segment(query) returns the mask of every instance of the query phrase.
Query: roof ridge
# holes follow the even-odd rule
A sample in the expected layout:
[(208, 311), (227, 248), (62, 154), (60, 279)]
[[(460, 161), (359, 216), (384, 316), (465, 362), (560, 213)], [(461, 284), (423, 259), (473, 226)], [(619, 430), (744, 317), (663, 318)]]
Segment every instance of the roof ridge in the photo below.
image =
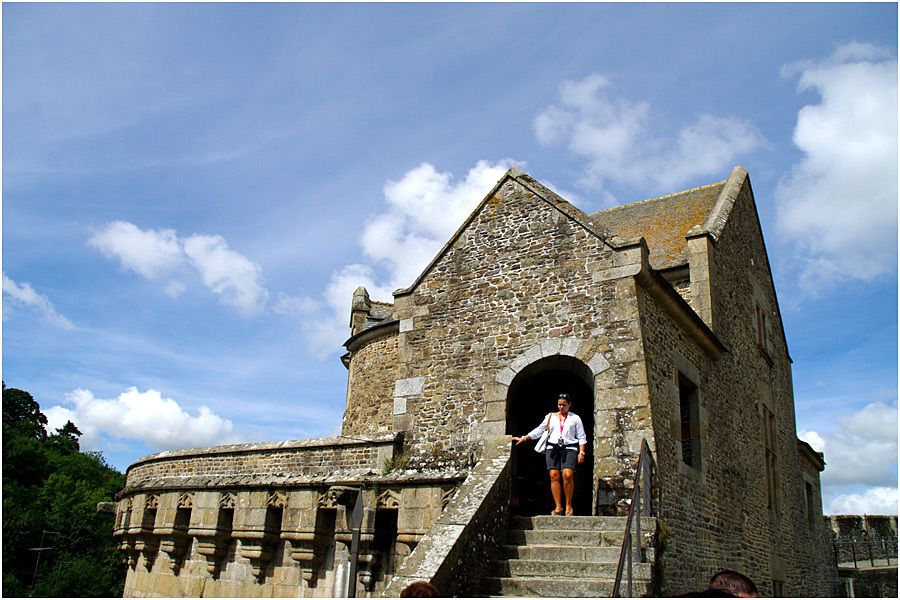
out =
[(660, 196), (654, 197), (639, 201), (612, 207), (591, 213), (587, 216), (594, 216), (603, 213), (626, 208), (641, 204), (664, 199), (683, 194), (709, 188), (726, 183), (727, 179), (716, 182)]

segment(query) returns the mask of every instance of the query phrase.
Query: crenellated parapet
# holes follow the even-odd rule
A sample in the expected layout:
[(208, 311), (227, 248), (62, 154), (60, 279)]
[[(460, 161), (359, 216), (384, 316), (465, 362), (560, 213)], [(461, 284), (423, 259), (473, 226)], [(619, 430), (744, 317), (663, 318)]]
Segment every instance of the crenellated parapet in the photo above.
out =
[(128, 470), (126, 486), (118, 500), (115, 533), (128, 566), (125, 595), (190, 596), (295, 596), (330, 597), (345, 594), (349, 587), (349, 563), (353, 530), (352, 511), (357, 495), (362, 493), (364, 505), (358, 561), (358, 594), (375, 593), (432, 526), (466, 474), (462, 472), (427, 473), (398, 470), (385, 472), (397, 447), (394, 435), (364, 439), (333, 439), (230, 446), (156, 454), (137, 462)]

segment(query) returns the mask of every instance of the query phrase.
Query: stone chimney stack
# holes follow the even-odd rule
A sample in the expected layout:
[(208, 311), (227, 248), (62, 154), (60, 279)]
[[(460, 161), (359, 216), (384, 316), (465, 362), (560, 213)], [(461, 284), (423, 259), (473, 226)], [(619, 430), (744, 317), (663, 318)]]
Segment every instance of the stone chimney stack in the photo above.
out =
[(366, 317), (370, 314), (371, 308), (371, 304), (368, 292), (365, 287), (360, 286), (355, 291), (352, 298), (351, 315), (350, 321), (351, 335), (355, 335), (364, 329)]

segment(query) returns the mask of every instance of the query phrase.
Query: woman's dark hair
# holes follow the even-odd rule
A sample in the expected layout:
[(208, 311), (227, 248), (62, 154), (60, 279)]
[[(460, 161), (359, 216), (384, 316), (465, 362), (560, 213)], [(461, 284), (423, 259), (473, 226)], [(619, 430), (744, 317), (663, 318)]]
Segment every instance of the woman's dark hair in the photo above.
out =
[(562, 399), (569, 403), (570, 405), (572, 404), (572, 400), (571, 396), (567, 393), (559, 393), (558, 395), (558, 399)]

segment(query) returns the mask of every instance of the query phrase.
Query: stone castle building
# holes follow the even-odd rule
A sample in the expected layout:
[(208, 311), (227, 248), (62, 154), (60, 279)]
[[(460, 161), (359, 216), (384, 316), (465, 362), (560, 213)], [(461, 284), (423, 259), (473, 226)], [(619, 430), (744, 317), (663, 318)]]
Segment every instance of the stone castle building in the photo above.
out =
[[(671, 595), (703, 588), (712, 572), (729, 567), (753, 577), (764, 595), (830, 596), (838, 590), (829, 529), (822, 516), (820, 482), (824, 459), (796, 436), (790, 358), (749, 176), (738, 166), (725, 181), (586, 215), (525, 173), (510, 169), (412, 284), (395, 292), (392, 303), (373, 301), (362, 287), (354, 294), (344, 361), (349, 379), (341, 437), (216, 447), (157, 453), (131, 464), (118, 504), (115, 534), (128, 561), (126, 596), (345, 596), (355, 584), (357, 596), (395, 596), (411, 580), (431, 580), (445, 595), (610, 595), (643, 441), (653, 457), (651, 517), (644, 518), (635, 574), (636, 594)], [(588, 434), (587, 461), (577, 472), (576, 517), (546, 517), (551, 508), (542, 457), (526, 446), (512, 447), (509, 435), (523, 435), (552, 411), (559, 391), (570, 393)], [(351, 564), (352, 510), (358, 495), (364, 502), (356, 563)]]

